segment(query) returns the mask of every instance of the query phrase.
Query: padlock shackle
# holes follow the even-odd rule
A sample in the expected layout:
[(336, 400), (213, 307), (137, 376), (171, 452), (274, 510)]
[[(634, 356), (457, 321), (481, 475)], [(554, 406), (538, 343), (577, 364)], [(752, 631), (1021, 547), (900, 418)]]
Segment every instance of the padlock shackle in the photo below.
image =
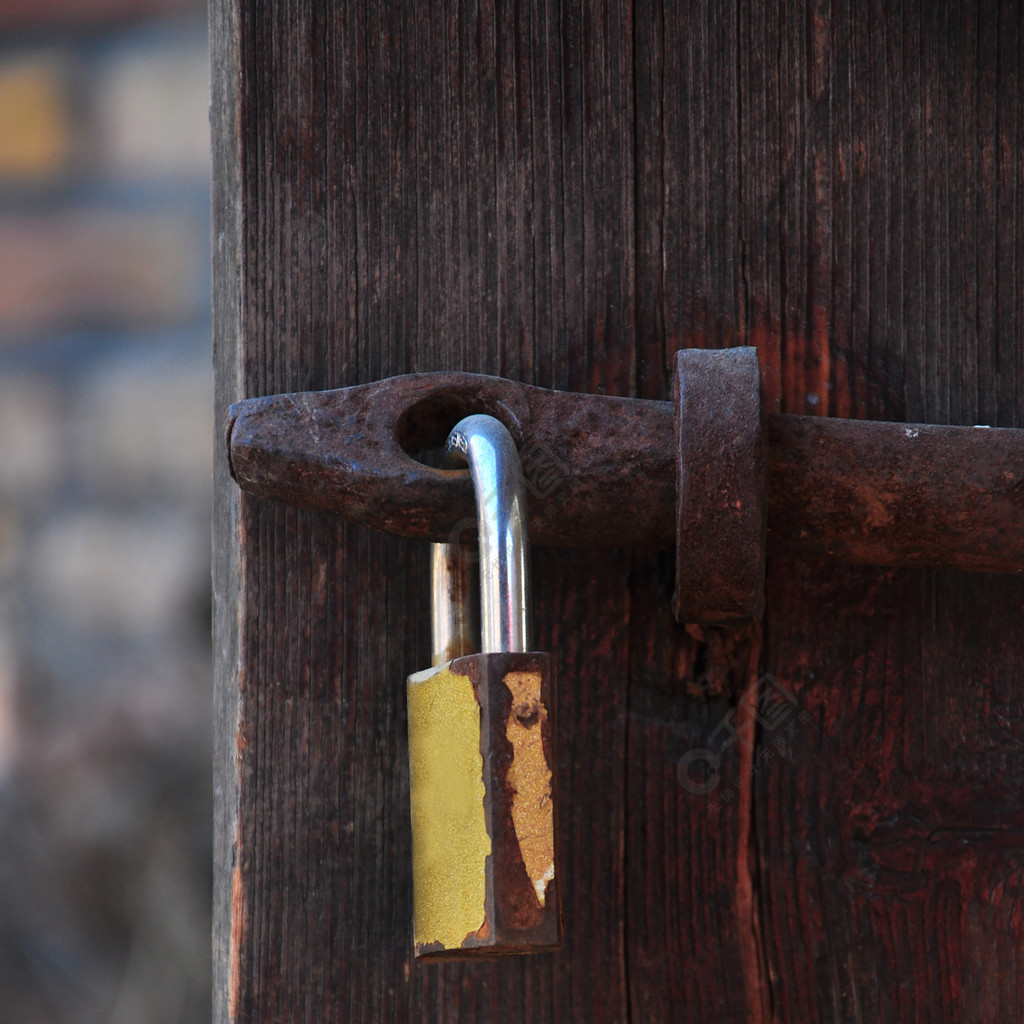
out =
[(476, 566), (476, 553), (457, 539), (450, 543), (431, 543), (431, 617), (432, 645), (431, 665), (436, 667), (454, 659), (476, 652), (478, 630), (473, 582)]
[(528, 652), (532, 647), (530, 595), (528, 522), (523, 475), (518, 450), (507, 428), (494, 417), (476, 414), (464, 418), (451, 430), (446, 447), (447, 464), (452, 467), (468, 466), (474, 486), (479, 539), (481, 653)]

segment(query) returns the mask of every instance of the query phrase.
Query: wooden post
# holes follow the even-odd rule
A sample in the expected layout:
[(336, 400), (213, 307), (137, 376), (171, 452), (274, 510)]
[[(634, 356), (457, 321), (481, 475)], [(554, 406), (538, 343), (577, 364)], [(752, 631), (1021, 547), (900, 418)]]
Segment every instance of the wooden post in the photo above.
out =
[[(673, 553), (547, 550), (534, 561), (537, 647), (553, 652), (559, 680), (557, 751), (564, 950), (509, 963), (414, 963), (404, 677), (428, 661), (427, 549), (237, 492), (218, 460), (216, 532), (217, 790), (215, 1020), (560, 1022), (901, 1020), (1014, 1021), (1022, 1001), (1021, 940), (1024, 582), (1016, 578), (769, 561), (764, 632), (688, 631), (672, 619)], [(212, 0), (217, 409), (242, 396), (338, 387), (420, 369), (489, 372), (562, 389), (669, 399), (672, 352), (685, 346), (755, 345), (766, 371), (765, 402), (773, 411), (898, 420), (1024, 426), (1022, 16), (1018, 5), (767, 2), (525, 4)]]

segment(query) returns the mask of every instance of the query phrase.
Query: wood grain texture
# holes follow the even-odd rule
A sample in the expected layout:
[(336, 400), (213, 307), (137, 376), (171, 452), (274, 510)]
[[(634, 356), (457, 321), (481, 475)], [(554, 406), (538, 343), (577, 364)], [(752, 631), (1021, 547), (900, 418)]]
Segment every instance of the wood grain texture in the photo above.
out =
[[(515, 5), (293, 4), (220, 6), (237, 19), (241, 282), (237, 321), (238, 351), (223, 353), (241, 396), (346, 385), (407, 371), (462, 368), (578, 390), (630, 393), (633, 337), (631, 29), (628, 10), (573, 2), (543, 11)], [(558, 711), (576, 725), (559, 753), (564, 911), (574, 935), (562, 953), (496, 964), (415, 965), (412, 960), (410, 851), (403, 678), (428, 660), (426, 549), (280, 506), (242, 499), (238, 678), (221, 684), (239, 695), (238, 733), (222, 728), (222, 767), (237, 758), (238, 804), (232, 820), (238, 869), (233, 903), (219, 889), (221, 928), (237, 938), (217, 984), (230, 990), (221, 1020), (327, 1020), (620, 1021), (627, 1018), (622, 877), (628, 621), (623, 613), (629, 558), (597, 552), (539, 561), (535, 572), (538, 643), (574, 669)]]
[[(764, 634), (689, 633), (671, 619), (672, 554), (546, 550), (533, 560), (538, 645), (555, 653), (560, 682), (558, 755), (565, 949), (506, 964), (413, 964), (403, 678), (428, 659), (426, 550), (318, 515), (237, 496), (220, 467), (217, 532), (218, 784), (216, 1021), (1014, 1021), (1020, 1019), (1021, 771), (1024, 583), (1015, 579), (772, 562)], [(257, 394), (346, 386), (406, 371), (456, 369), (495, 373), (550, 387), (668, 399), (671, 352), (683, 346), (757, 345), (769, 408), (788, 412), (1021, 427), (1024, 410), (1021, 9), (1012, 3), (584, 3), (285, 3), (263, 6), (213, 0), (218, 404)], [(748, 699), (766, 670), (794, 703), (783, 727), (770, 727)], [(687, 775), (690, 752), (705, 750), (718, 776)]]
[[(233, 984), (232, 935), (241, 933), (241, 919), (235, 913), (233, 891), (240, 877), (236, 872), (240, 815), (237, 758), (238, 719), (240, 702), (239, 616), (243, 572), (239, 532), (240, 491), (233, 485), (226, 459), (215, 458), (213, 523), (214, 745), (214, 871), (212, 956), (214, 1021), (226, 1021), (231, 1017), (230, 996)], [(214, 173), (212, 199), (216, 226), (213, 240), (214, 344), (215, 377), (214, 453), (223, 451), (222, 427), (229, 407), (243, 389), (239, 332), (241, 303), (240, 277), (243, 260), (240, 226), (240, 139), (237, 100), (241, 86), (238, 63), (238, 27), (235, 12), (226, 4), (210, 6), (210, 37), (216, 41), (211, 56), (211, 118)]]
[[(1021, 1019), (1019, 887), (1024, 861), (1021, 803), (1024, 720), (1014, 695), (1024, 677), (1024, 585), (1019, 579), (940, 572), (833, 571), (781, 561), (769, 566), (766, 665), (812, 717), (786, 744), (786, 754), (753, 778), (758, 884), (774, 1020), (1013, 1021)], [(1013, 4), (923, 4), (811, 5), (804, 11), (782, 7), (777, 21), (750, 11), (749, 32), (759, 43), (745, 58), (750, 131), (784, 131), (787, 144), (759, 174), (766, 193), (782, 195), (783, 251), (790, 269), (779, 284), (750, 280), (761, 307), (781, 306), (782, 409), (901, 420), (1022, 426), (1021, 184), (1021, 9)], [(750, 224), (763, 223), (768, 210), (744, 201)], [(764, 59), (770, 53), (793, 55), (783, 68)], [(762, 729), (762, 748), (774, 738)]]

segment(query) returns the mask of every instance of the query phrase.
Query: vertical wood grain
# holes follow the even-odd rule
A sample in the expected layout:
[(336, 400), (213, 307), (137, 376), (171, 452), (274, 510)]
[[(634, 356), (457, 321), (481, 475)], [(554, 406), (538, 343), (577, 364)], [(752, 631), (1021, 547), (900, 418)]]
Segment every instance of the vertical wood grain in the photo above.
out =
[[(436, 5), (291, 3), (272, 6), (219, 4), (216, 25), (237, 35), (236, 105), (221, 114), (223, 138), (239, 140), (237, 222), (224, 216), (219, 228), (238, 233), (240, 288), (237, 310), (221, 295), (221, 361), (234, 396), (333, 387), (415, 370), (455, 368), (502, 374), (552, 386), (630, 393), (633, 372), (632, 33), (629, 6), (564, 2), (543, 9), (482, 1)], [(220, 878), (237, 859), (232, 900), (226, 881), (218, 893), (220, 928), (235, 940), (219, 961), (220, 1020), (326, 1020), (620, 1021), (627, 1018), (623, 845), (629, 557), (598, 552), (535, 559), (537, 639), (566, 666), (559, 713), (574, 725), (559, 745), (563, 904), (571, 932), (562, 954), (481, 964), (416, 964), (412, 961), (410, 856), (403, 678), (428, 662), (426, 547), (382, 537), (327, 518), (243, 498), (235, 521), (240, 541), (238, 588), (223, 574), (220, 591), (238, 600), (237, 620), (222, 615), (219, 629), (237, 632), (240, 666), (222, 665), (222, 703), (237, 700), (237, 721), (222, 715), (218, 774), (235, 774), (238, 790), (221, 801)]]
[[(671, 620), (672, 553), (537, 550), (533, 568), (538, 642), (558, 658), (561, 866), (567, 942), (562, 954), (490, 964), (413, 963), (403, 679), (428, 661), (425, 550), (317, 515), (240, 497), (218, 462), (215, 1020), (250, 1021), (1014, 1021), (1020, 1018), (1021, 771), (1024, 585), (1016, 579), (773, 562), (763, 634), (688, 631)], [(348, 385), (415, 370), (461, 369), (505, 375), (545, 386), (667, 399), (672, 351), (683, 346), (757, 345), (769, 408), (818, 415), (1024, 426), (1024, 254), (1020, 4), (1009, 3), (673, 2), (440, 3), (214, 0), (215, 293), (219, 415), (239, 396)], [(757, 722), (742, 696), (767, 671), (796, 700), (792, 732)], [(693, 793), (679, 767), (694, 749), (720, 756), (711, 790)]]
[[(1020, 929), (1015, 910), (1024, 858), (1019, 800), (1024, 719), (1010, 694), (1024, 676), (1024, 584), (1017, 578), (843, 569), (778, 562), (769, 567), (766, 665), (812, 717), (786, 743), (786, 755), (754, 777), (758, 869), (773, 1018), (779, 1021), (840, 1020), (1014, 1021), (1020, 1018)], [(786, 278), (793, 311), (781, 330), (783, 410), (957, 423), (1021, 426), (1018, 368), (1024, 347), (1019, 284), (1020, 195), (1020, 8), (1011, 4), (825, 5), (788, 13), (764, 44), (794, 58), (814, 55), (805, 80), (780, 63), (778, 93), (762, 70), (748, 98), (752, 134), (784, 124), (792, 142), (763, 172), (767, 190), (803, 195), (786, 216), (800, 218), (786, 247), (802, 270)], [(766, 212), (744, 202), (752, 223)], [(777, 737), (762, 729), (762, 747)]]

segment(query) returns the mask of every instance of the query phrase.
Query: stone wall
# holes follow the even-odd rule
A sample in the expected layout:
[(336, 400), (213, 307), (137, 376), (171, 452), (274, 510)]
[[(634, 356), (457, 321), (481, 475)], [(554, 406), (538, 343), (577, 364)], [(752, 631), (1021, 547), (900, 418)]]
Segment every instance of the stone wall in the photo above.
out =
[(0, 0), (0, 993), (0, 1024), (195, 1022), (209, 1020), (210, 760), (209, 521), (212, 444), (208, 248), (209, 217), (208, 76), (204, 10), (188, 0)]

